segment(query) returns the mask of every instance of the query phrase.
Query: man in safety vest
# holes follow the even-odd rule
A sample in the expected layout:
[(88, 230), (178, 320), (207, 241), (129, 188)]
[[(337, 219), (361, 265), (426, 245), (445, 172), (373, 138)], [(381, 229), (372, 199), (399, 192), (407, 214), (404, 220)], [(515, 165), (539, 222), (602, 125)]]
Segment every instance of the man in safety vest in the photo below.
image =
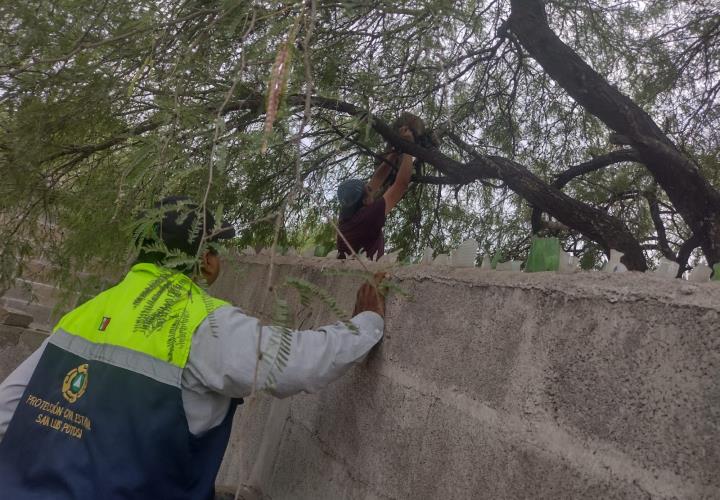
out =
[[(272, 381), (271, 393), (282, 398), (303, 391), (316, 392), (343, 374), (355, 362), (363, 358), (383, 335), (384, 300), (373, 286), (365, 283), (358, 292), (352, 329), (341, 322), (315, 330), (293, 332), (289, 355), (282, 343), (271, 340), (278, 330), (260, 326), (259, 321), (225, 302), (211, 297), (187, 275), (169, 268), (181, 253), (195, 256), (202, 242), (202, 231), (194, 231), (199, 210), (182, 199), (172, 197), (160, 203), (164, 213), (154, 228), (166, 252), (159, 252), (159, 245), (146, 247), (123, 281), (63, 316), (48, 339), (0, 385), (0, 499), (211, 499), (214, 494), (214, 481), (228, 442), (235, 405), (253, 389), (259, 337), (264, 357), (288, 356), (284, 368), (271, 374), (270, 363), (259, 363), (258, 388)], [(202, 275), (212, 285), (220, 271), (220, 259), (212, 249), (202, 255)], [(215, 240), (235, 234), (230, 225), (224, 222), (220, 230), (205, 233), (206, 239)], [(202, 227), (215, 228), (211, 214), (205, 212)]]

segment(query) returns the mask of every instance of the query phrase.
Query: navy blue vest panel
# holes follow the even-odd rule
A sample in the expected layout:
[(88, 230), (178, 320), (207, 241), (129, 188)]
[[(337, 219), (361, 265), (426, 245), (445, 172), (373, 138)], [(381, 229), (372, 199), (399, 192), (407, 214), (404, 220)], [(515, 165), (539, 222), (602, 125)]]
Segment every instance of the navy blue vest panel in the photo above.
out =
[(15, 500), (48, 499), (210, 499), (213, 495), (214, 481), (228, 441), (235, 405), (231, 408), (222, 424), (199, 437), (190, 434), (182, 404), (181, 389), (155, 380), (147, 376), (94, 359), (87, 359), (48, 343), (0, 445), (0, 497)]

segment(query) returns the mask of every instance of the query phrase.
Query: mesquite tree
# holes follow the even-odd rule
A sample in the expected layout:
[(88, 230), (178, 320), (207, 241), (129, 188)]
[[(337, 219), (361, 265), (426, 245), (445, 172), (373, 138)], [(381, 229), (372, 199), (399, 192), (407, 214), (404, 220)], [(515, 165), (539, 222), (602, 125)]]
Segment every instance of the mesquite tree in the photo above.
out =
[[(129, 256), (129, 223), (158, 196), (181, 192), (225, 208), (240, 229), (238, 245), (280, 243), (284, 245), (331, 244), (335, 234), (325, 220), (334, 216), (334, 188), (343, 178), (369, 176), (388, 145), (418, 157), (412, 188), (386, 225), (386, 241), (409, 258), (418, 257), (426, 245), (443, 252), (468, 236), (477, 238), (484, 251), (522, 258), (534, 233), (559, 235), (565, 249), (582, 257), (585, 267), (593, 267), (612, 248), (622, 251), (629, 269), (644, 270), (662, 256), (679, 262), (684, 270), (703, 257), (711, 264), (720, 261), (720, 227), (718, 94), (720, 89), (720, 14), (712, 1), (655, 0), (638, 4), (608, 0), (568, 1), (517, 0), (391, 2), (355, 2), (97, 1), (19, 2), (0, 10), (2, 127), (0, 131), (2, 278), (5, 284), (18, 273), (29, 256), (41, 253), (67, 272), (93, 264), (121, 267)], [(389, 125), (404, 110), (421, 116), (439, 139), (437, 148), (404, 142)]]

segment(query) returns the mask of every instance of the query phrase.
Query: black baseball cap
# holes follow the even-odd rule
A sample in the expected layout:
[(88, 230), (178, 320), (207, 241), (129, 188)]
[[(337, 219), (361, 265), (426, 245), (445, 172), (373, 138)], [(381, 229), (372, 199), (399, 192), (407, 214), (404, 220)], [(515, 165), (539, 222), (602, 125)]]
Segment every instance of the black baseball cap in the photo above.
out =
[[(153, 224), (152, 235), (145, 235), (141, 247), (146, 247), (159, 240), (166, 246), (169, 251), (180, 251), (191, 258), (196, 255), (203, 239), (203, 221), (197, 219), (202, 217), (201, 207), (185, 196), (169, 196), (154, 204), (154, 208), (159, 220)], [(217, 224), (213, 215), (206, 208), (205, 215), (204, 242), (211, 243), (232, 238), (236, 235), (234, 228), (230, 223), (224, 220)], [(141, 250), (140, 257), (155, 257), (150, 260), (163, 262), (165, 256), (153, 251)]]

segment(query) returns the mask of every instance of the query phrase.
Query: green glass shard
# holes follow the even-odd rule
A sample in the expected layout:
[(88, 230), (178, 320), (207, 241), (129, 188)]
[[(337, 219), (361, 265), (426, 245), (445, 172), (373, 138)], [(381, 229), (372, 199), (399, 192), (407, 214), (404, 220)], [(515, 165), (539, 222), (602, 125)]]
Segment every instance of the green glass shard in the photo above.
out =
[(559, 257), (561, 249), (558, 237), (546, 238), (534, 237), (531, 246), (525, 268), (526, 272), (556, 271), (559, 269)]

